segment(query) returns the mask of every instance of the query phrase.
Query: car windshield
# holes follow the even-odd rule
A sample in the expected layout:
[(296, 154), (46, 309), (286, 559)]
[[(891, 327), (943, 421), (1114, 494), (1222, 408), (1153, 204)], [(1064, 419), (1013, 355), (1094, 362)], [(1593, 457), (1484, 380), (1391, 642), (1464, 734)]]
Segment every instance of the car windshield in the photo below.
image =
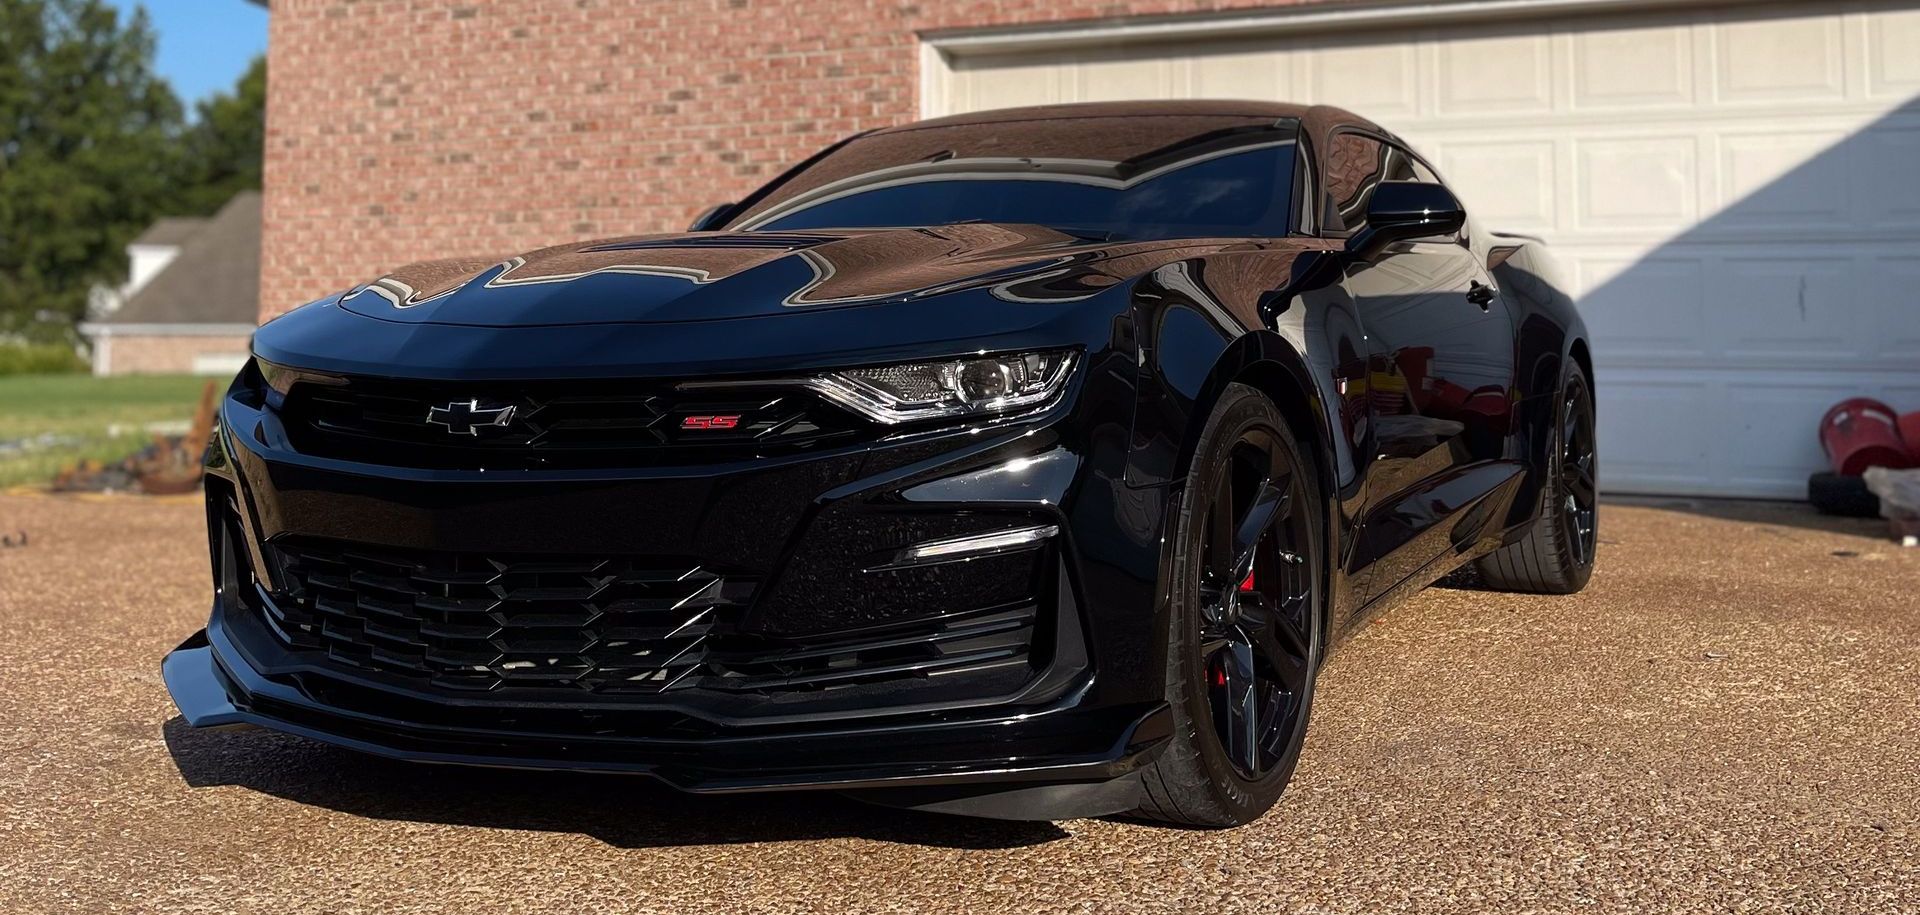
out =
[(1196, 237), (1280, 236), (1289, 232), (1295, 150), (1293, 130), (1268, 120), (1255, 126), (1200, 118), (1086, 118), (912, 130), (861, 137), (819, 159), (746, 202), (744, 212), (730, 223), (735, 230), (784, 231), (817, 229), (914, 227), (974, 222), (1034, 224), (1089, 238), (1127, 240)]

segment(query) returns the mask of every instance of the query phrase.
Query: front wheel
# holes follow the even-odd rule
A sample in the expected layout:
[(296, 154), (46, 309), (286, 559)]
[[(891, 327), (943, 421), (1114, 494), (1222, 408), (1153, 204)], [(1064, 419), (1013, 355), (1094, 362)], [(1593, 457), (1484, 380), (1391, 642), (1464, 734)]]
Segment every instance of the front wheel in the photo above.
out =
[(1142, 773), (1145, 795), (1136, 816), (1184, 826), (1225, 827), (1251, 822), (1276, 803), (1295, 769), (1307, 726), (1322, 643), (1323, 562), (1321, 512), (1315, 467), (1272, 402), (1252, 387), (1231, 384), (1205, 427), (1182, 495), (1170, 572), (1166, 696), (1175, 718), (1175, 735), (1160, 757)]

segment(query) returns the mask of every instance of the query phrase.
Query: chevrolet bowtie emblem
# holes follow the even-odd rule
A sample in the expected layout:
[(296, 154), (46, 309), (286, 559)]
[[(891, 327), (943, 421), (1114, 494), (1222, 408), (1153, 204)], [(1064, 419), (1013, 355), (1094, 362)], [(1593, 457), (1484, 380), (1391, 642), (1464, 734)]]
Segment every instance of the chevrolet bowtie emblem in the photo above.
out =
[(480, 427), (503, 427), (511, 424), (515, 411), (515, 406), (510, 404), (498, 406), (482, 406), (480, 401), (475, 399), (467, 401), (456, 401), (443, 406), (430, 407), (426, 419), (426, 423), (444, 426), (450, 434), (461, 434), (476, 436)]

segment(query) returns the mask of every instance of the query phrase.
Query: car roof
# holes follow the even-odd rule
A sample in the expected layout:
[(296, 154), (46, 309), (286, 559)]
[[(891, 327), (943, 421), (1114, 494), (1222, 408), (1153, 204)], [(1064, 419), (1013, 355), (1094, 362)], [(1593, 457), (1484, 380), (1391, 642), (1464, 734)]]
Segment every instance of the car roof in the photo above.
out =
[(1258, 100), (1204, 100), (1150, 100), (1059, 104), (980, 111), (925, 120), (877, 130), (873, 134), (887, 134), (927, 128), (1083, 118), (1144, 117), (1198, 117), (1291, 119), (1301, 121), (1313, 134), (1337, 125), (1354, 125), (1385, 133), (1377, 124), (1345, 110), (1326, 105), (1310, 105)]

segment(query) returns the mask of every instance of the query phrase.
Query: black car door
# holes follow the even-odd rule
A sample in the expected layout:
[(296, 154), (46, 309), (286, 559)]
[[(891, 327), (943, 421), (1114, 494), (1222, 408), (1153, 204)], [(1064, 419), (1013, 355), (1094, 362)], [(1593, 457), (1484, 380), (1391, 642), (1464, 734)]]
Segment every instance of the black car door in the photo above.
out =
[[(1346, 279), (1367, 343), (1368, 368), (1365, 382), (1375, 445), (1365, 459), (1365, 505), (1354, 564), (1364, 569), (1357, 583), (1360, 606), (1399, 584), (1476, 532), (1469, 510), (1520, 470), (1509, 447), (1515, 367), (1512, 320), (1483, 264), (1458, 235), (1399, 242), (1348, 269)], [(1323, 225), (1334, 232), (1360, 230), (1372, 188), (1381, 181), (1414, 180), (1437, 182), (1438, 178), (1412, 154), (1384, 139), (1357, 132), (1340, 132), (1331, 138), (1326, 181), (1330, 198)]]

